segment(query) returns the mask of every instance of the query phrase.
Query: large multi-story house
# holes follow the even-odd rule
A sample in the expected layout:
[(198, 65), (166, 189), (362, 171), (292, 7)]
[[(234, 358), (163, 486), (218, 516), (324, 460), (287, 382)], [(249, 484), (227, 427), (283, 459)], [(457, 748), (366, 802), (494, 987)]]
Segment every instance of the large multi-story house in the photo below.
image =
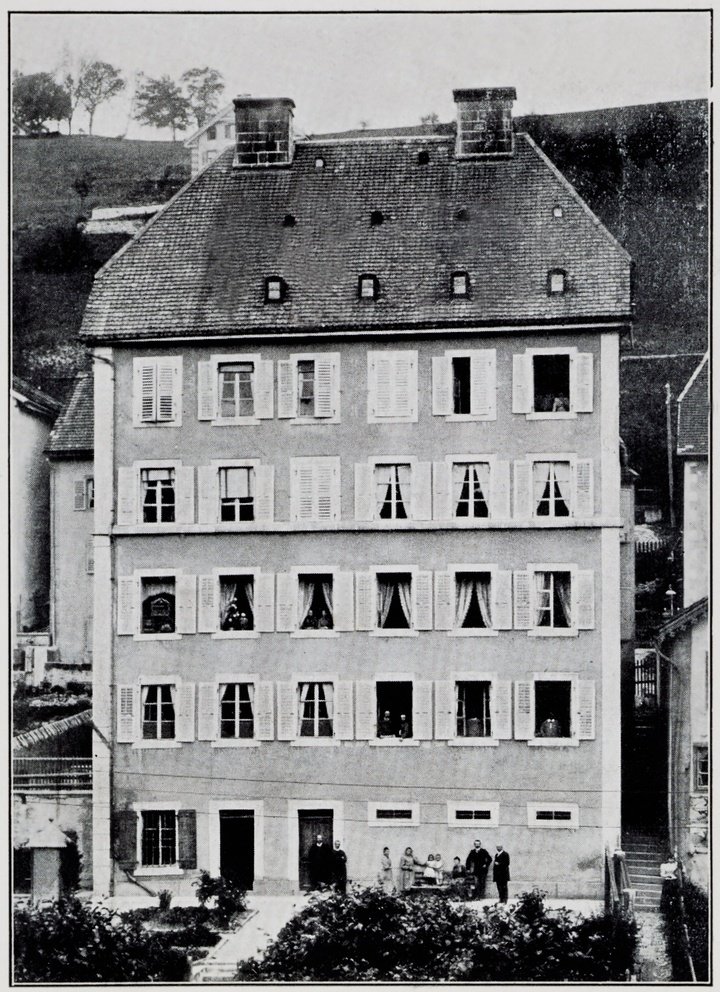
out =
[(457, 135), (295, 141), (291, 99), (236, 99), (236, 144), (202, 172), (97, 274), (82, 330), (94, 353), (94, 885), (97, 892), (128, 893), (134, 880), (187, 893), (201, 867), (270, 894), (308, 884), (307, 851), (316, 834), (342, 840), (354, 881), (374, 882), (385, 845), (396, 865), (404, 847), (464, 856), (476, 837), (509, 850), (514, 890), (536, 885), (564, 896), (601, 896), (604, 851), (620, 844), (621, 484), (618, 421), (618, 343), (630, 320), (630, 258), (533, 142), (512, 129), (513, 89), (456, 90)]

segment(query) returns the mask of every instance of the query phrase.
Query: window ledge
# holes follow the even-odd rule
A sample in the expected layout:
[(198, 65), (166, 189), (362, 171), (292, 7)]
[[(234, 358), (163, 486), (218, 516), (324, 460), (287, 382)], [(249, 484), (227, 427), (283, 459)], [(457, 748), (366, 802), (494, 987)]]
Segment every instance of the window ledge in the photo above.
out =
[(455, 747), (494, 747), (499, 746), (499, 738), (454, 738), (447, 741), (448, 746)]
[(529, 637), (577, 637), (579, 632), (577, 628), (533, 628), (527, 631)]
[(417, 637), (420, 631), (413, 629), (390, 629), (382, 628), (380, 629), (375, 629), (370, 631), (370, 636), (377, 637)]
[(326, 638), (333, 638), (339, 636), (339, 632), (334, 629), (308, 629), (306, 630), (299, 630), (295, 631), (290, 634), (291, 638), (297, 638), (301, 639), (306, 638), (317, 638), (321, 639)]
[(337, 415), (333, 417), (308, 417), (300, 418), (300, 417), (289, 419), (287, 422), (292, 426), (325, 425), (336, 425), (341, 423), (340, 419)]
[(179, 748), (182, 746), (182, 742), (175, 740), (153, 740), (149, 739), (133, 742), (132, 747), (135, 749), (168, 749)]
[(369, 746), (376, 747), (404, 747), (419, 746), (421, 740), (417, 739), (379, 738), (381, 739), (374, 739), (369, 741)]
[(137, 641), (150, 641), (173, 640), (177, 640), (181, 639), (182, 635), (178, 633), (160, 633), (152, 634), (148, 633), (144, 634), (140, 633), (133, 634), (133, 639)]
[(497, 629), (485, 628), (468, 628), (464, 629), (454, 629), (448, 632), (448, 636), (455, 637), (493, 637), (498, 636), (499, 631)]
[(296, 738), (291, 743), (291, 747), (326, 747), (339, 746), (341, 742), (336, 738)]
[(408, 416), (392, 416), (384, 417), (368, 414), (367, 423), (370, 424), (393, 424), (414, 423), (418, 422), (418, 415)]
[(238, 426), (256, 426), (262, 424), (262, 419), (255, 417), (241, 417), (239, 418), (215, 418), (209, 422), (211, 427)]
[(227, 748), (248, 748), (259, 747), (261, 742), (254, 738), (225, 738), (214, 740), (210, 742), (211, 748), (218, 748), (222, 749)]
[(527, 741), (528, 745), (532, 747), (579, 747), (579, 742), (577, 738), (534, 738)]
[(182, 427), (181, 421), (177, 420), (171, 421), (135, 422), (133, 426), (136, 428), (157, 428), (178, 427)]
[(561, 412), (530, 412), (526, 414), (526, 420), (569, 420), (576, 419), (578, 415), (575, 411), (563, 411)]
[(243, 631), (218, 631), (210, 635), (212, 639), (254, 639), (260, 637), (260, 632), (256, 630), (247, 630)]
[(449, 414), (444, 417), (445, 421), (451, 423), (474, 422), (491, 422), (496, 420), (496, 416), (493, 414)]
[(137, 877), (166, 876), (184, 876), (184, 870), (175, 865), (169, 865), (167, 866), (143, 866), (136, 868), (133, 874)]

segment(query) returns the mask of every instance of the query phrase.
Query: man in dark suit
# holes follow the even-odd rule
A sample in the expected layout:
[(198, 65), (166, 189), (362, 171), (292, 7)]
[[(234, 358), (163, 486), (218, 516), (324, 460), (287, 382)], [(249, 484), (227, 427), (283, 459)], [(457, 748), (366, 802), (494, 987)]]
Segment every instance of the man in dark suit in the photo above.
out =
[(466, 861), (466, 869), (468, 874), (474, 877), (475, 885), (475, 890), (474, 894), (476, 898), (484, 898), (487, 873), (492, 860), (488, 851), (483, 848), (480, 840), (476, 839), (473, 846), (468, 855)]
[(333, 871), (333, 859), (332, 848), (326, 843), (322, 834), (317, 834), (316, 841), (310, 848), (308, 852), (308, 867), (312, 889), (324, 889), (331, 883)]
[(508, 899), (508, 883), (510, 879), (509, 870), (510, 859), (508, 853), (503, 849), (503, 845), (496, 845), (496, 853), (493, 863), (493, 878), (496, 884), (500, 903), (507, 903)]

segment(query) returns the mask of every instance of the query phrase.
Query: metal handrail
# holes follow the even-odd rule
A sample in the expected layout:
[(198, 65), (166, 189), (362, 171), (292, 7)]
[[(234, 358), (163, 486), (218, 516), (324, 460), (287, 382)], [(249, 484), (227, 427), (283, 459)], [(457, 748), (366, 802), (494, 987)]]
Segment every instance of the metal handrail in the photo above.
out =
[(606, 888), (606, 900), (607, 908), (614, 914), (618, 913), (620, 906), (620, 895), (618, 889), (615, 871), (614, 860), (608, 847), (606, 847), (605, 854)]

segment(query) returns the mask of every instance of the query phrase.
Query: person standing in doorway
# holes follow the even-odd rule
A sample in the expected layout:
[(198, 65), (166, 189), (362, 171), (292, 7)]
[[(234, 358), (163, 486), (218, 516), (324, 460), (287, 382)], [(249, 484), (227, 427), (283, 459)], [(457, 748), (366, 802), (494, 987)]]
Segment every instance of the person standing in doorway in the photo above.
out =
[(325, 841), (322, 833), (317, 833), (316, 841), (310, 848), (308, 852), (308, 867), (311, 889), (315, 890), (327, 888), (332, 879), (333, 851)]
[(347, 878), (347, 858), (346, 853), (342, 850), (340, 840), (334, 840), (334, 848), (332, 852), (332, 879), (335, 890), (342, 894), (346, 894)]
[(496, 845), (496, 853), (493, 863), (493, 879), (497, 887), (498, 892), (498, 896), (500, 903), (507, 903), (508, 899), (509, 865), (510, 861), (509, 854), (504, 850), (503, 845)]
[(488, 851), (482, 847), (480, 839), (475, 839), (473, 848), (470, 851), (466, 860), (466, 868), (468, 875), (474, 876), (474, 896), (479, 899), (485, 897), (485, 889), (488, 870), (492, 862), (492, 858)]

